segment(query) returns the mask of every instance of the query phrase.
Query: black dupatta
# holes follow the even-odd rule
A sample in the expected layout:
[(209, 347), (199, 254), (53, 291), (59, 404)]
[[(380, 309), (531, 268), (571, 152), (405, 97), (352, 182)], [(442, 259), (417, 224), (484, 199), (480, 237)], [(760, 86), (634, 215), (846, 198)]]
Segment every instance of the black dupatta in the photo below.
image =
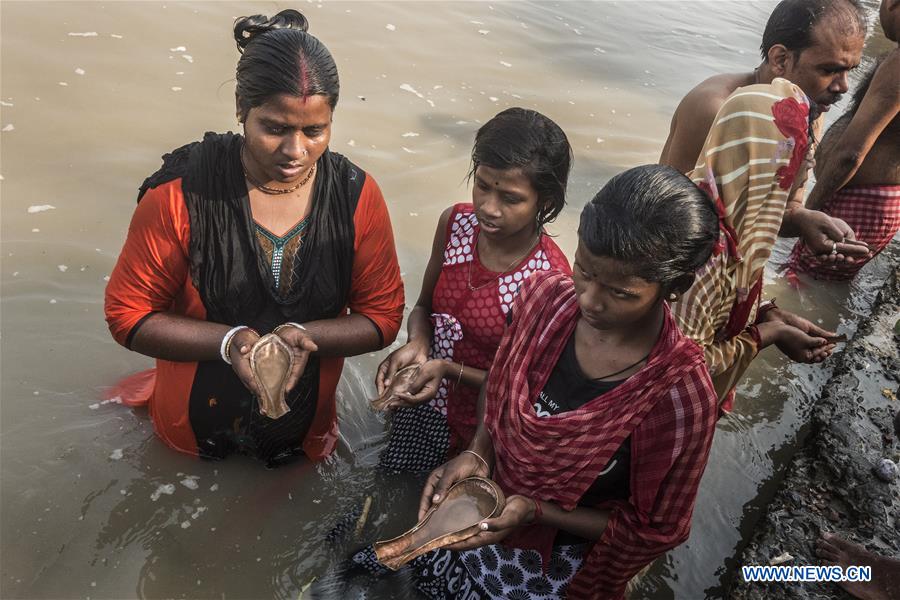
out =
[[(202, 142), (191, 143), (163, 156), (163, 167), (143, 182), (138, 195), (138, 202), (147, 190), (180, 177), (184, 201), (190, 217), (190, 276), (207, 311), (207, 320), (230, 325), (248, 325), (263, 334), (286, 321), (304, 322), (337, 317), (347, 306), (351, 287), (355, 231), (353, 219), (366, 174), (341, 155), (326, 150), (317, 163), (309, 226), (294, 262), (290, 289), (281, 297), (264, 253), (257, 241), (240, 155), (243, 139), (240, 135), (207, 133)], [(259, 415), (255, 400), (227, 364), (221, 361), (199, 362), (190, 397), (189, 415), (201, 456), (222, 457), (237, 446), (270, 462), (300, 446), (314, 415), (318, 392), (319, 359), (312, 356), (300, 381), (288, 394), (287, 402), (292, 411), (276, 421)]]
[(295, 262), (291, 288), (285, 296), (279, 296), (266, 257), (257, 244), (240, 157), (243, 139), (241, 135), (206, 133), (202, 142), (191, 143), (163, 156), (163, 167), (143, 183), (137, 200), (149, 189), (180, 177), (191, 226), (190, 257), (192, 280), (207, 310), (208, 320), (234, 325), (247, 323), (259, 316), (269, 302), (274, 302), (283, 318), (300, 322), (337, 316), (347, 303), (350, 292), (354, 236), (353, 216), (365, 178), (364, 172), (341, 155), (327, 151), (318, 159), (309, 228)]

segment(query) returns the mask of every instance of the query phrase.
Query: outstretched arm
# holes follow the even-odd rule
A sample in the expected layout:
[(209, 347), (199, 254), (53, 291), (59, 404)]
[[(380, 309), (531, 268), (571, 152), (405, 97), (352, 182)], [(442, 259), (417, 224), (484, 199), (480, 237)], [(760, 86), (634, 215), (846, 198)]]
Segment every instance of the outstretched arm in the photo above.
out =
[(879, 67), (874, 76), (869, 88), (856, 112), (830, 153), (822, 158), (819, 177), (806, 203), (807, 208), (820, 209), (826, 201), (850, 181), (864, 161), (868, 153), (885, 128), (900, 113), (900, 79), (896, 76), (900, 69), (900, 49), (894, 49)]
[(440, 216), (433, 239), (431, 254), (425, 270), (419, 296), (407, 319), (407, 343), (390, 353), (380, 364), (376, 372), (375, 381), (377, 393), (381, 395), (389, 385), (398, 370), (411, 365), (425, 363), (428, 359), (432, 336), (432, 325), (430, 320), (432, 297), (442, 267), (447, 225), (453, 207), (445, 210)]
[[(800, 237), (810, 250), (817, 254), (820, 260), (831, 262), (850, 262), (868, 255), (868, 248), (865, 243), (856, 240), (855, 233), (849, 225), (843, 220), (820, 211), (805, 208), (803, 200), (804, 192), (810, 169), (804, 167), (795, 180), (783, 216), (779, 236), (784, 237)], [(811, 147), (807, 156), (806, 164), (815, 164)]]
[(478, 424), (475, 435), (467, 450), (458, 455), (433, 471), (426, 481), (420, 501), (419, 514), (419, 520), (434, 505), (440, 503), (451, 486), (458, 481), (472, 476), (491, 477), (495, 460), (493, 442), (484, 421), (487, 383), (485, 382), (480, 391), (476, 407), (476, 413)]
[[(116, 341), (134, 351), (158, 359), (186, 362), (220, 360), (220, 350), (225, 334), (231, 329), (230, 325), (212, 322), (172, 310), (188, 280), (187, 240), (189, 236), (188, 216), (176, 182), (148, 191), (139, 204), (130, 223), (128, 234), (106, 290), (105, 311), (110, 330)], [(249, 329), (241, 329), (233, 336), (229, 354), (234, 370), (246, 387), (254, 391), (255, 385), (250, 374), (246, 351), (259, 337)]]

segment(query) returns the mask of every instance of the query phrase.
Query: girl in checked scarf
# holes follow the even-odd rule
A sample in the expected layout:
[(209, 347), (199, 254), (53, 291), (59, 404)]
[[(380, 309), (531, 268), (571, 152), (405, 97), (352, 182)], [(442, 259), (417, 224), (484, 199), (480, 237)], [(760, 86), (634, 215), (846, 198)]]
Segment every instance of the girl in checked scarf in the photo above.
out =
[(697, 490), (708, 457), (716, 420), (716, 396), (699, 346), (680, 332), (668, 306), (692, 285), (695, 271), (707, 261), (719, 236), (718, 218), (709, 198), (674, 168), (653, 165), (634, 168), (613, 178), (583, 210), (572, 276), (537, 272), (522, 286), (508, 317), (508, 325), (478, 402), (482, 421), (469, 448), (431, 473), (423, 492), (419, 516), (443, 499), (451, 484), (469, 476), (492, 477), (503, 489), (508, 499), (503, 514), (482, 523), (479, 535), (421, 557), (412, 563), (411, 576), (429, 598), (621, 598), (630, 579), (656, 558), (687, 539)]

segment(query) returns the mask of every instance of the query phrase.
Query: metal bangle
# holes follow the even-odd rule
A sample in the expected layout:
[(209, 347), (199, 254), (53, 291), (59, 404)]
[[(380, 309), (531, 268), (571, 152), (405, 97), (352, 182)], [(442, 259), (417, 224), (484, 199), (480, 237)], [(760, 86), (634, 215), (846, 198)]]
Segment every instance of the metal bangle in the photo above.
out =
[(232, 340), (236, 333), (243, 329), (251, 329), (244, 325), (239, 325), (229, 330), (224, 336), (220, 345), (220, 356), (225, 363), (231, 365), (232, 363), (229, 353)]
[(478, 458), (485, 467), (489, 475), (491, 471), (490, 467), (484, 458), (474, 451), (466, 449), (460, 453), (466, 453), (471, 454)]
[(288, 327), (293, 327), (301, 330), (306, 331), (306, 328), (302, 325), (298, 323), (294, 322), (286, 322), (276, 327), (273, 331), (273, 333), (277, 333), (281, 330)]

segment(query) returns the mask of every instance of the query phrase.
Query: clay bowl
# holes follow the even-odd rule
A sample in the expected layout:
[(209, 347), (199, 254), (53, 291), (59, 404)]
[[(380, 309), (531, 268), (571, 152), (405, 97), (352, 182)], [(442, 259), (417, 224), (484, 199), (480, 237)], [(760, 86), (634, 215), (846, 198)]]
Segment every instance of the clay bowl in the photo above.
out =
[(259, 405), (260, 413), (272, 419), (278, 419), (290, 410), (285, 401), (286, 391), (286, 385), (293, 363), (293, 353), (290, 347), (278, 335), (270, 333), (259, 338), (252, 348), (250, 354), (250, 362), (252, 374), (259, 389)]
[(398, 394), (408, 392), (410, 384), (412, 383), (418, 374), (420, 365), (414, 364), (397, 370), (390, 384), (380, 396), (370, 401), (371, 405), (375, 410), (382, 411), (387, 409), (387, 405), (398, 397)]
[(396, 570), (413, 559), (432, 550), (464, 540), (480, 532), (479, 523), (485, 519), (499, 516), (505, 505), (505, 497), (498, 485), (491, 480), (479, 477), (471, 477), (460, 481), (451, 486), (444, 500), (438, 506), (430, 508), (421, 521), (402, 535), (392, 539), (374, 543), (374, 549), (378, 560), (389, 569)]

